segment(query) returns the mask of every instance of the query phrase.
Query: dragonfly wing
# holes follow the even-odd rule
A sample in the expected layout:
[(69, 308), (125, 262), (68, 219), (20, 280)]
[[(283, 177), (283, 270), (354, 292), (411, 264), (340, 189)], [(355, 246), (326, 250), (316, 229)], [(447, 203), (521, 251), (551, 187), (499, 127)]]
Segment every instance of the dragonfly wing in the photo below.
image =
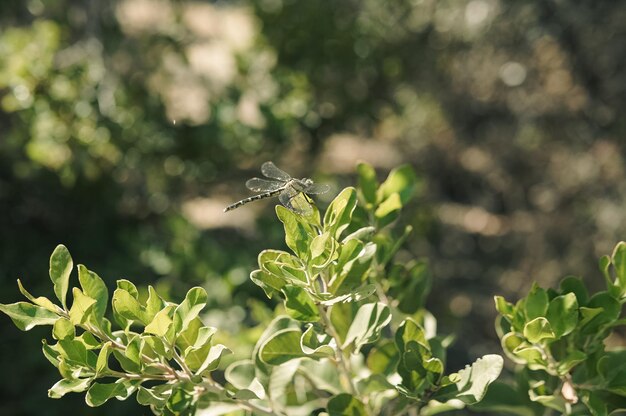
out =
[(260, 192), (275, 191), (279, 189), (284, 186), (284, 182), (273, 181), (257, 178), (252, 178), (246, 182), (246, 187), (251, 190), (255, 192)]
[(269, 161), (262, 164), (261, 169), (262, 174), (268, 178), (280, 180), (285, 182), (291, 179), (290, 175), (278, 168), (270, 161)]
[(307, 188), (305, 192), (308, 194), (321, 194), (325, 193), (329, 191), (330, 187), (328, 184), (313, 184), (308, 187)]

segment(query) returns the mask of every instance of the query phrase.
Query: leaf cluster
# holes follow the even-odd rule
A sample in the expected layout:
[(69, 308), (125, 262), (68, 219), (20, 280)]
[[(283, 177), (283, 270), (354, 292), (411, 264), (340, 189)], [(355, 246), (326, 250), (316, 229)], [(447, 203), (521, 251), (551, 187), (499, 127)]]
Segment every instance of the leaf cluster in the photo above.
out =
[(27, 330), (37, 325), (51, 325), (53, 342), (43, 341), (43, 354), (58, 369), (62, 379), (49, 390), (49, 396), (57, 399), (70, 392), (85, 392), (88, 406), (98, 406), (113, 398), (124, 400), (135, 394), (136, 400), (158, 415), (191, 415), (201, 411), (213, 415), (249, 411), (259, 415), (308, 415), (314, 412), (329, 415), (397, 415), (418, 411), (428, 416), (480, 402), (502, 369), (502, 357), (488, 354), (460, 371), (446, 372), (446, 350), (453, 338), (436, 335), (436, 320), (423, 306), (432, 281), (425, 260), (406, 263), (395, 259), (412, 227), (400, 225), (400, 210), (412, 201), (419, 183), (410, 166), (397, 167), (380, 185), (373, 167), (359, 164), (359, 189), (348, 187), (338, 194), (323, 214), (316, 207), (305, 217), (278, 205), (275, 212), (284, 227), (287, 250), (267, 249), (258, 254), (258, 267), (249, 277), (270, 297), (280, 300), (282, 308), (265, 327), (250, 355), (220, 368), (221, 359), (231, 351), (225, 346), (214, 342), (215, 329), (204, 325), (200, 315), (207, 302), (207, 293), (201, 286), (190, 289), (181, 304), (165, 301), (150, 285), (144, 297), (130, 280), (118, 280), (108, 309), (109, 292), (101, 277), (79, 264), (78, 269), (79, 287), (72, 288), (71, 304), (67, 298), (74, 263), (66, 247), (59, 245), (50, 258), (50, 276), (59, 305), (44, 297), (35, 298), (18, 282), (20, 290), (29, 301), (0, 306), (0, 310), (9, 316), (20, 329)]
[[(622, 306), (626, 301), (626, 243), (620, 242), (615, 248), (611, 256), (604, 256), (600, 261), (600, 268), (605, 278), (606, 289), (590, 295), (581, 278), (570, 276), (562, 279), (558, 290), (542, 288), (535, 284), (526, 297), (513, 304), (498, 296), (494, 297), (499, 316), (496, 326), (505, 354), (519, 366), (520, 388), (530, 401), (565, 414), (590, 414), (596, 416), (612, 414), (626, 409), (626, 350), (622, 347), (608, 347), (613, 330), (626, 322), (622, 316)], [(494, 396), (494, 401), (487, 400), (483, 405), (496, 407), (501, 404)]]

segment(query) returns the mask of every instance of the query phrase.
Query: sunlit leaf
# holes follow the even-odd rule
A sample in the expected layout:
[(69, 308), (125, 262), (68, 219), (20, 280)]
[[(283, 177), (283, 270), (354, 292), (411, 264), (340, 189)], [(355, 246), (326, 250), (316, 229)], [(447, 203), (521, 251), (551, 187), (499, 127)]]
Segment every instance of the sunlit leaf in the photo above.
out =
[(66, 297), (69, 286), (69, 280), (73, 264), (71, 256), (67, 248), (63, 245), (58, 245), (53, 252), (50, 258), (50, 263), (49, 274), (54, 286), (54, 290), (55, 294), (62, 304), (63, 308), (66, 308)]
[(45, 308), (26, 302), (19, 302), (11, 304), (0, 304), (0, 311), (8, 315), (18, 328), (23, 331), (27, 331), (35, 326), (42, 325), (53, 325), (59, 317), (59, 316)]

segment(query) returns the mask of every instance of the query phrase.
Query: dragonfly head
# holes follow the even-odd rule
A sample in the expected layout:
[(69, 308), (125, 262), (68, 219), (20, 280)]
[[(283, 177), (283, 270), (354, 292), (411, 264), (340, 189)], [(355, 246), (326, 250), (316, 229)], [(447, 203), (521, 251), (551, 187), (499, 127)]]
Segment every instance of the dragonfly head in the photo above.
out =
[(309, 186), (313, 184), (313, 180), (308, 178), (304, 178), (303, 177), (302, 182), (304, 185), (305, 186)]

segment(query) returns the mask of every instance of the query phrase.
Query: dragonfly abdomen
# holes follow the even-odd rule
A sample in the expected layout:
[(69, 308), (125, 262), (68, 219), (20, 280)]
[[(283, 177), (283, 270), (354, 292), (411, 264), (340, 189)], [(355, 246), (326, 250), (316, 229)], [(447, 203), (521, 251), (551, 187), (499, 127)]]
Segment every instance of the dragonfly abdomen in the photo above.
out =
[(279, 188), (279, 189), (252, 196), (241, 200), (231, 205), (227, 206), (223, 211), (226, 212), (237, 208), (250, 202), (267, 198), (274, 196), (278, 194), (284, 190), (284, 188)]

